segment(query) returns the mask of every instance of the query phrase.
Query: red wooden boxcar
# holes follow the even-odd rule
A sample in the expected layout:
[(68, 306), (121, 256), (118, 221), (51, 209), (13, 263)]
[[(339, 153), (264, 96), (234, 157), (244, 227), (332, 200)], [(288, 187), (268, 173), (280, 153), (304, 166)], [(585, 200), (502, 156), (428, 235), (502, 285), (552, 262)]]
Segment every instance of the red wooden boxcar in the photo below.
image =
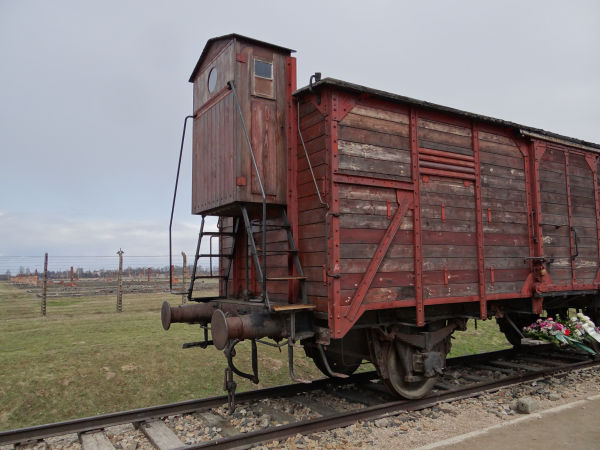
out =
[[(190, 79), (194, 84), (194, 161), (193, 214), (219, 215), (219, 231), (207, 231), (202, 227), (188, 298), (197, 304), (162, 308), (165, 329), (173, 322), (211, 324), (212, 342), (228, 356), (228, 370), (257, 381), (257, 372), (245, 374), (233, 366), (232, 349), (239, 340), (252, 339), (255, 359), (256, 338), (287, 339), (291, 362), (294, 342), (299, 341), (324, 374), (337, 377), (354, 371), (363, 360), (371, 360), (390, 389), (408, 398), (424, 396), (443, 369), (452, 331), (464, 329), (467, 318), (496, 318), (512, 344), (520, 344), (520, 329), (544, 311), (564, 313), (569, 307), (583, 308), (594, 319), (598, 319), (599, 249), (598, 157), (600, 145), (332, 79), (314, 75), (308, 87), (296, 90), (295, 60), (290, 50), (237, 35), (210, 39)], [(199, 297), (194, 289), (197, 278), (196, 267), (203, 256), (219, 259), (219, 296)], [(202, 254), (200, 241), (206, 235), (220, 237), (218, 254)]]

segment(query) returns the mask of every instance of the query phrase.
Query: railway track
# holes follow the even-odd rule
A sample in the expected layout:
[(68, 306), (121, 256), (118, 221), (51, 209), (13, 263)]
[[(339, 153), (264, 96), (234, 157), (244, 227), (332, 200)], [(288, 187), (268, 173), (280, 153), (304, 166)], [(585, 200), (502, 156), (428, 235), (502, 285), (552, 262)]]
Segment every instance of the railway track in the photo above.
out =
[[(180, 448), (190, 449), (209, 447), (227, 448), (240, 447), (282, 439), (298, 434), (308, 434), (349, 425), (360, 420), (371, 420), (389, 415), (426, 408), (436, 404), (478, 395), (514, 384), (600, 364), (600, 362), (570, 351), (561, 351), (550, 345), (509, 350), (449, 359), (447, 372), (436, 385), (431, 395), (419, 400), (399, 400), (388, 394), (374, 372), (361, 373), (345, 379), (322, 379), (309, 384), (293, 384), (237, 394), (238, 408), (249, 416), (240, 420), (240, 413), (231, 416), (223, 413), (223, 406), (227, 401), (226, 395), (133, 410), (8, 431), (0, 432), (0, 446), (27, 444), (46, 441), (55, 436), (71, 435), (73, 440), (79, 439), (84, 449), (110, 449), (115, 447), (109, 436), (115, 437), (111, 430), (119, 425), (131, 424), (142, 434), (150, 445), (162, 450)], [(186, 437), (174, 418), (183, 416), (196, 420), (197, 426), (213, 431), (206, 439), (186, 443)], [(281, 401), (278, 407), (264, 404), (265, 399)]]

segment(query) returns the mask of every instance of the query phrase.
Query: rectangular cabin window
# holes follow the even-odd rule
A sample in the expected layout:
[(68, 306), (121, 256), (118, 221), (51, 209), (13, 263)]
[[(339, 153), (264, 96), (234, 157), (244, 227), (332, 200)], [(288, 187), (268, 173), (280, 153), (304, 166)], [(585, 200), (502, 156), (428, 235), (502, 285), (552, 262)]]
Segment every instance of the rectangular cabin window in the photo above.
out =
[(252, 79), (253, 93), (254, 95), (273, 99), (275, 97), (274, 92), (274, 73), (273, 62), (266, 61), (255, 58), (254, 61), (254, 71)]
[(272, 80), (272, 63), (259, 60), (255, 58), (254, 63), (254, 74), (258, 77), (267, 79)]

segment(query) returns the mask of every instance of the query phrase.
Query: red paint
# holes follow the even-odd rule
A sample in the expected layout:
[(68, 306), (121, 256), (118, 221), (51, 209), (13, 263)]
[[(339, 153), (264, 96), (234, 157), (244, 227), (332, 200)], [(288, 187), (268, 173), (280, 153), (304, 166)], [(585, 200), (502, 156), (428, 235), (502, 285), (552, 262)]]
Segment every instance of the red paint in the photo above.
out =
[(237, 54), (236, 55), (236, 61), (242, 63), (247, 63), (247, 55), (243, 53), (239, 53)]
[(443, 269), (444, 277), (444, 285), (448, 286), (448, 272), (446, 268)]
[(490, 282), (492, 286), (493, 286), (495, 282), (494, 268), (492, 265), (490, 268)]
[(445, 222), (445, 206), (443, 202), (441, 205), (441, 221), (444, 222)]
[(491, 208), (488, 208), (487, 211), (488, 223), (490, 224), (492, 223), (492, 219)]
[(387, 200), (387, 218), (390, 219), (391, 219), (391, 205), (389, 200)]
[(363, 300), (380, 266), (404, 216), (408, 210), (413, 201), (412, 194), (404, 191), (397, 191), (397, 197), (399, 206), (389, 226), (385, 232), (373, 256), (370, 260), (366, 271), (350, 303), (350, 308), (346, 315), (347, 320), (352, 324), (356, 321), (358, 312), (362, 305)]

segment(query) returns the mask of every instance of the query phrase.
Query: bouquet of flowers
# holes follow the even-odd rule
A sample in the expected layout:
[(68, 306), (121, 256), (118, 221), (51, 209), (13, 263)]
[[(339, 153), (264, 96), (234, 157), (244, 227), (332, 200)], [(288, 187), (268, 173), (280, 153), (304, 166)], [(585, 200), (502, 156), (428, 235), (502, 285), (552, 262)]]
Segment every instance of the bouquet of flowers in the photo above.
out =
[(568, 320), (562, 320), (558, 315), (556, 320), (550, 317), (543, 319), (539, 319), (534, 323), (523, 328), (523, 334), (528, 337), (548, 341), (558, 345), (568, 345), (594, 355), (598, 353), (588, 345), (598, 349), (600, 345), (600, 328), (595, 325), (588, 316), (579, 313)]

